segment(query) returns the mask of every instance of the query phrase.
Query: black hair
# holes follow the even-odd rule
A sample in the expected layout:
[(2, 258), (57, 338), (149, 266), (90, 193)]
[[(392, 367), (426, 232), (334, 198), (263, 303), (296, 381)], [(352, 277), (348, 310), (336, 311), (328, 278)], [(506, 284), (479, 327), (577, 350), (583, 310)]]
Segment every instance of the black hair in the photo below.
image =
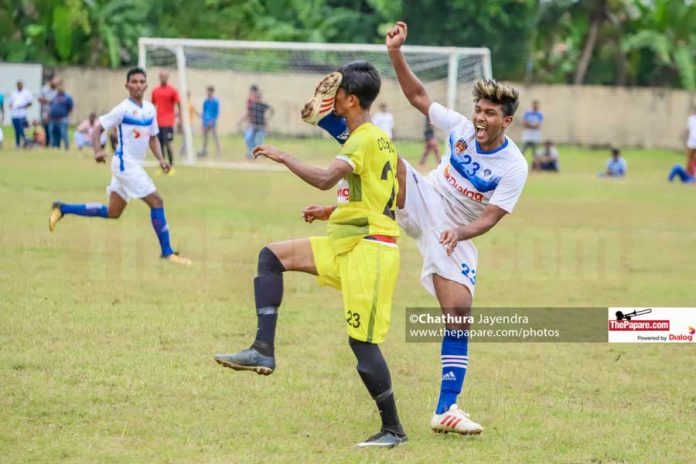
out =
[(142, 74), (143, 76), (147, 77), (145, 70), (139, 67), (135, 67), (128, 70), (127, 75), (126, 82), (129, 82), (131, 76), (138, 74)]
[(620, 151), (619, 149), (614, 147), (614, 148), (611, 149), (611, 152), (612, 156), (618, 156), (620, 155)]
[(499, 83), (492, 79), (481, 79), (475, 82), (473, 90), (474, 101), (477, 102), (482, 99), (486, 99), (495, 104), (501, 105), (502, 112), (504, 116), (513, 116), (519, 105), (519, 91), (515, 88)]
[(364, 110), (369, 110), (379, 93), (381, 85), (381, 78), (376, 68), (371, 64), (365, 61), (353, 61), (341, 67), (337, 71), (342, 74), (342, 80), (341, 87), (347, 95), (353, 95), (359, 99), (360, 107)]
[(257, 85), (251, 85), (250, 90), (251, 91), (255, 91), (255, 92), (259, 90)]

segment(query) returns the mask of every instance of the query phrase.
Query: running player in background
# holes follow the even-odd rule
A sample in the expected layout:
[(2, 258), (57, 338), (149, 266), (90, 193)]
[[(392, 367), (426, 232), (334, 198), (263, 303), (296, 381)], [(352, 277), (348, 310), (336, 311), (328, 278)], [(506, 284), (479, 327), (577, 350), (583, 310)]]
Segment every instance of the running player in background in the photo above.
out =
[(272, 243), (260, 250), (258, 264), (258, 275), (254, 282), (258, 327), (255, 340), (250, 348), (236, 353), (215, 355), (216, 362), (236, 370), (248, 370), (267, 375), (275, 370), (274, 344), (276, 323), (283, 294), (283, 271), (298, 271), (316, 275), (320, 284), (334, 287), (342, 291), (345, 317), (349, 344), (356, 357), (358, 373), (379, 409), (382, 424), (380, 432), (357, 445), (361, 447), (394, 447), (406, 442), (407, 438), (399, 421), (388, 367), (379, 347), (386, 335), (390, 321), (393, 294), (399, 270), (400, 256), (396, 241), (399, 231), (395, 218), (395, 199), (398, 189), (395, 173), (397, 159), (396, 150), (385, 133), (370, 122), (369, 110), (380, 90), (381, 80), (376, 69), (366, 61), (348, 63), (332, 75), (339, 89), (335, 96), (335, 112), (346, 120), (351, 134), (337, 157), (326, 170), (310, 166), (275, 147), (264, 145), (254, 148), (254, 157), (262, 156), (282, 164), (307, 183), (321, 190), (327, 190), (338, 184), (338, 206), (310, 206), (303, 211), (305, 221), (328, 220), (327, 236), (298, 239)]
[[(472, 120), (432, 100), (422, 83), (411, 70), (400, 50), (407, 36), (407, 24), (399, 22), (387, 32), (386, 45), (402, 91), (411, 104), (448, 135), (448, 152), (438, 167), (426, 177), (421, 176), (406, 160), (399, 159), (397, 176), (399, 181), (397, 220), (407, 234), (415, 239), (423, 259), (421, 283), (438, 301), (443, 313), (449, 317), (441, 347), (442, 376), (439, 400), (431, 421), (432, 431), (479, 435), (484, 429), (457, 406), (457, 397), (461, 392), (468, 365), (468, 324), (462, 321), (470, 314), (477, 276), (478, 252), (471, 239), (487, 232), (513, 210), (526, 182), (528, 172), (527, 163), (515, 143), (505, 135), (519, 103), (517, 90), (490, 80), (479, 80), (474, 86), (474, 108)], [(327, 105), (335, 91), (330, 75), (317, 87), (314, 98), (304, 106), (302, 116), (304, 121), (322, 127), (341, 143), (346, 133), (346, 122)]]
[(97, 163), (106, 163), (106, 155), (100, 141), (102, 129), (107, 131), (114, 127), (118, 128), (118, 147), (112, 161), (112, 182), (106, 189), (110, 199), (108, 206), (96, 203), (76, 204), (68, 204), (57, 201), (53, 203), (51, 215), (49, 219), (49, 230), (53, 232), (57, 224), (67, 214), (82, 216), (118, 219), (125, 209), (129, 200), (136, 198), (141, 199), (150, 207), (152, 224), (159, 241), (161, 249), (161, 257), (174, 264), (189, 265), (191, 261), (176, 254), (170, 244), (169, 230), (165, 216), (162, 199), (153, 182), (144, 169), (143, 164), (148, 145), (159, 162), (161, 168), (165, 173), (169, 171), (171, 165), (162, 157), (154, 106), (143, 99), (147, 86), (145, 70), (133, 67), (127, 74), (126, 86), (130, 96), (108, 113), (100, 117), (92, 131), (92, 145), (94, 149), (94, 156)]

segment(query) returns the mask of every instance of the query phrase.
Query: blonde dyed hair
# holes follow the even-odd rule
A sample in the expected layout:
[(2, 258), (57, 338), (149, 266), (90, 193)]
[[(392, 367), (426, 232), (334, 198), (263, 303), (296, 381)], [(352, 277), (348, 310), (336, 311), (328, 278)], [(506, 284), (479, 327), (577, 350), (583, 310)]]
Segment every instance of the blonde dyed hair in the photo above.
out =
[(481, 79), (475, 82), (473, 89), (474, 102), (477, 102), (482, 99), (485, 99), (502, 106), (502, 111), (505, 116), (513, 116), (519, 105), (519, 92), (516, 88), (499, 83), (492, 79)]

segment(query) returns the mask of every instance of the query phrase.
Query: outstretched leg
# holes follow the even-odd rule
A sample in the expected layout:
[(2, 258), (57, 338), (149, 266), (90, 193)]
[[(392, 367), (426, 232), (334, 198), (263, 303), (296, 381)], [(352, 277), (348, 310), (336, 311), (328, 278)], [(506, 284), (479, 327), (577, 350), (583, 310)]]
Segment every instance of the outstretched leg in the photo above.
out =
[(113, 191), (110, 195), (110, 201), (108, 206), (97, 203), (73, 204), (63, 203), (59, 201), (55, 201), (52, 206), (52, 212), (49, 221), (49, 230), (54, 231), (58, 222), (66, 215), (75, 215), (89, 217), (96, 217), (114, 219), (119, 218), (127, 205), (126, 201)]
[(244, 370), (253, 371), (263, 375), (269, 375), (275, 370), (274, 347), (275, 333), (279, 307), (282, 301), (283, 293), (283, 271), (298, 271), (317, 275), (310, 239), (298, 239), (281, 242), (272, 243), (260, 251), (258, 259), (257, 276), (254, 280), (254, 288), (257, 317), (257, 330), (255, 340), (250, 348), (233, 354), (218, 354), (214, 356), (215, 361), (224, 366), (237, 370)]

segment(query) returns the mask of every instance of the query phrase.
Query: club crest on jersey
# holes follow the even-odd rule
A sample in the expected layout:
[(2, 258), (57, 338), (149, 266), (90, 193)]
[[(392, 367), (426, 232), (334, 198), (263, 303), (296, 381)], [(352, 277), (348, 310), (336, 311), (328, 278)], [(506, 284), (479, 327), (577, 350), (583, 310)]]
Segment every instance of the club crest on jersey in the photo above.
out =
[(467, 149), (468, 145), (464, 139), (462, 138), (461, 138), (456, 142), (455, 147), (455, 153), (457, 154), (461, 154)]

